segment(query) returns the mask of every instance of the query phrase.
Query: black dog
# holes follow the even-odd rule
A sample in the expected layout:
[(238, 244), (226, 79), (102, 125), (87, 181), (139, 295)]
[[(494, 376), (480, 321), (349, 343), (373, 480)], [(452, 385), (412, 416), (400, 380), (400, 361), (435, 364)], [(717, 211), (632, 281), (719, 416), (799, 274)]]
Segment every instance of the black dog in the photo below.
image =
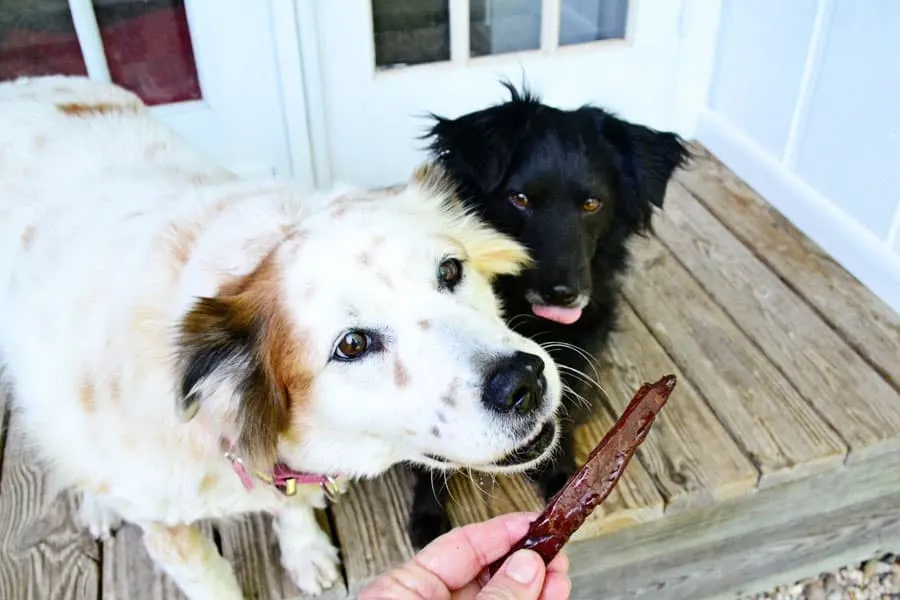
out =
[[(585, 373), (591, 378), (591, 360), (602, 350), (615, 323), (621, 274), (627, 269), (627, 238), (650, 230), (653, 206), (660, 208), (673, 171), (687, 163), (691, 156), (680, 137), (627, 122), (601, 109), (588, 106), (566, 112), (543, 104), (529, 91), (518, 92), (511, 84), (503, 83), (511, 95), (510, 101), (451, 120), (433, 115), (434, 123), (426, 135), (433, 157), (453, 176), (462, 200), (500, 231), (510, 234), (529, 248), (536, 266), (517, 277), (500, 278), (495, 285), (506, 309), (506, 317), (514, 329), (544, 344), (560, 366), (567, 391), (563, 401), (565, 422), (558, 459), (529, 474), (548, 501), (576, 470), (573, 443), (574, 429), (589, 419), (598, 400), (596, 389), (585, 386)], [(444, 508), (449, 493), (444, 479), (432, 481), (430, 473), (418, 472), (409, 528), (412, 543), (419, 549), (451, 526)]]

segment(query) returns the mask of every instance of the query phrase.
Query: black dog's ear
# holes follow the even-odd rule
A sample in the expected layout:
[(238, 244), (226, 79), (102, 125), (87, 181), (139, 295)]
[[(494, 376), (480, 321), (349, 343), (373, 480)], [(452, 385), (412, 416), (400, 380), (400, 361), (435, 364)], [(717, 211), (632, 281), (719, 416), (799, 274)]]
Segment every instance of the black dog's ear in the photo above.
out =
[(450, 119), (431, 114), (433, 124), (421, 138), (429, 140), (428, 150), (458, 182), (463, 195), (482, 195), (494, 191), (501, 183), (510, 167), (519, 137), (531, 116), (540, 108), (539, 98), (526, 88), (519, 92), (510, 82), (501, 82), (511, 95), (507, 102), (475, 112), (469, 113), (455, 119)]
[(652, 212), (650, 205), (661, 208), (668, 184), (676, 169), (686, 166), (691, 158), (691, 154), (681, 137), (671, 132), (663, 132), (623, 120), (601, 111), (595, 118), (600, 121), (599, 125), (604, 139), (612, 145), (617, 155), (617, 166), (622, 186), (632, 217), (636, 218), (640, 228), (649, 227)]

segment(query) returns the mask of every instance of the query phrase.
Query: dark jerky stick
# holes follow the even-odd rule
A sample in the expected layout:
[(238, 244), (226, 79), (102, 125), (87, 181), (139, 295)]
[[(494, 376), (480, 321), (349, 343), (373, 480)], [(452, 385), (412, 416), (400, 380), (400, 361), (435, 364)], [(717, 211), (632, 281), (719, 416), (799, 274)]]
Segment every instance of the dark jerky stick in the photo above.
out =
[(585, 463), (550, 501), (545, 509), (532, 523), (526, 535), (503, 557), (489, 567), (492, 576), (510, 555), (521, 549), (531, 549), (540, 555), (548, 565), (569, 539), (598, 505), (602, 503), (611, 492), (638, 447), (644, 440), (656, 416), (665, 404), (676, 384), (676, 377), (668, 374), (652, 385), (646, 383), (642, 385), (613, 427), (591, 452)]

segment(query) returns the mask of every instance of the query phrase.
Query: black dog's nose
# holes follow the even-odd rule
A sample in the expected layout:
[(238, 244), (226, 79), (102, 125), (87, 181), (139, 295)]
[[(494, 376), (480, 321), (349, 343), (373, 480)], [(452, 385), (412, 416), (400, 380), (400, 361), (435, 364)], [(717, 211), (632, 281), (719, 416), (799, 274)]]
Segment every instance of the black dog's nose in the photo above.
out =
[(540, 357), (522, 352), (517, 352), (496, 362), (485, 383), (482, 394), (482, 401), (489, 408), (501, 413), (514, 411), (523, 416), (532, 412), (540, 406), (546, 380), (543, 375), (544, 363)]
[(550, 290), (545, 291), (544, 298), (547, 302), (561, 306), (567, 306), (575, 302), (579, 294), (578, 290), (571, 286), (563, 284), (553, 286)]

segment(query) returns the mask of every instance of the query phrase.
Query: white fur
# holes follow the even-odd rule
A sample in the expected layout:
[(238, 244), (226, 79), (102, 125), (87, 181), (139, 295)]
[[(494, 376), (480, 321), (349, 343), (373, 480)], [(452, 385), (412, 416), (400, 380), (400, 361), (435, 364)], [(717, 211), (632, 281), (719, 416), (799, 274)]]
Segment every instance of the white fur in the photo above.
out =
[[(444, 254), (466, 257), (476, 245), (513, 244), (448, 206), (440, 191), (414, 183), (400, 193), (382, 194), (351, 189), (306, 200), (285, 184), (246, 182), (211, 164), (153, 119), (133, 93), (80, 78), (47, 77), (0, 84), (0, 353), (14, 389), (18, 419), (57, 478), (85, 493), (81, 517), (94, 536), (106, 536), (121, 518), (143, 527), (148, 552), (191, 599), (242, 597), (230, 566), (191, 524), (200, 519), (229, 517), (260, 510), (274, 514), (284, 567), (303, 592), (317, 593), (337, 579), (337, 552), (313, 519), (313, 508), (325, 506), (322, 491), (312, 486), (289, 498), (258, 481), (252, 491), (244, 490), (221, 451), (220, 438), (239, 436), (237, 376), (242, 364), (225, 365), (198, 383), (202, 398), (198, 414), (186, 423), (177, 410), (180, 387), (178, 330), (200, 297), (215, 297), (226, 284), (249, 275), (269, 256), (276, 272), (272, 302), (288, 315), (297, 369), (311, 377), (311, 387), (294, 398), (288, 433), (278, 439), (278, 456), (296, 470), (361, 477), (376, 476), (402, 460), (439, 467), (468, 466), (501, 472), (491, 464), (530, 438), (558, 407), (560, 384), (556, 368), (545, 351), (504, 327), (487, 276), (466, 264), (465, 278), (453, 294), (436, 288), (436, 268)], [(548, 383), (544, 405), (532, 420), (496, 416), (480, 403), (485, 359), (511, 354), (516, 349), (542, 356)], [(349, 364), (329, 359), (343, 331), (356, 326), (375, 329), (386, 339), (383, 351)], [(442, 466), (425, 455), (439, 455), (450, 461)]]

